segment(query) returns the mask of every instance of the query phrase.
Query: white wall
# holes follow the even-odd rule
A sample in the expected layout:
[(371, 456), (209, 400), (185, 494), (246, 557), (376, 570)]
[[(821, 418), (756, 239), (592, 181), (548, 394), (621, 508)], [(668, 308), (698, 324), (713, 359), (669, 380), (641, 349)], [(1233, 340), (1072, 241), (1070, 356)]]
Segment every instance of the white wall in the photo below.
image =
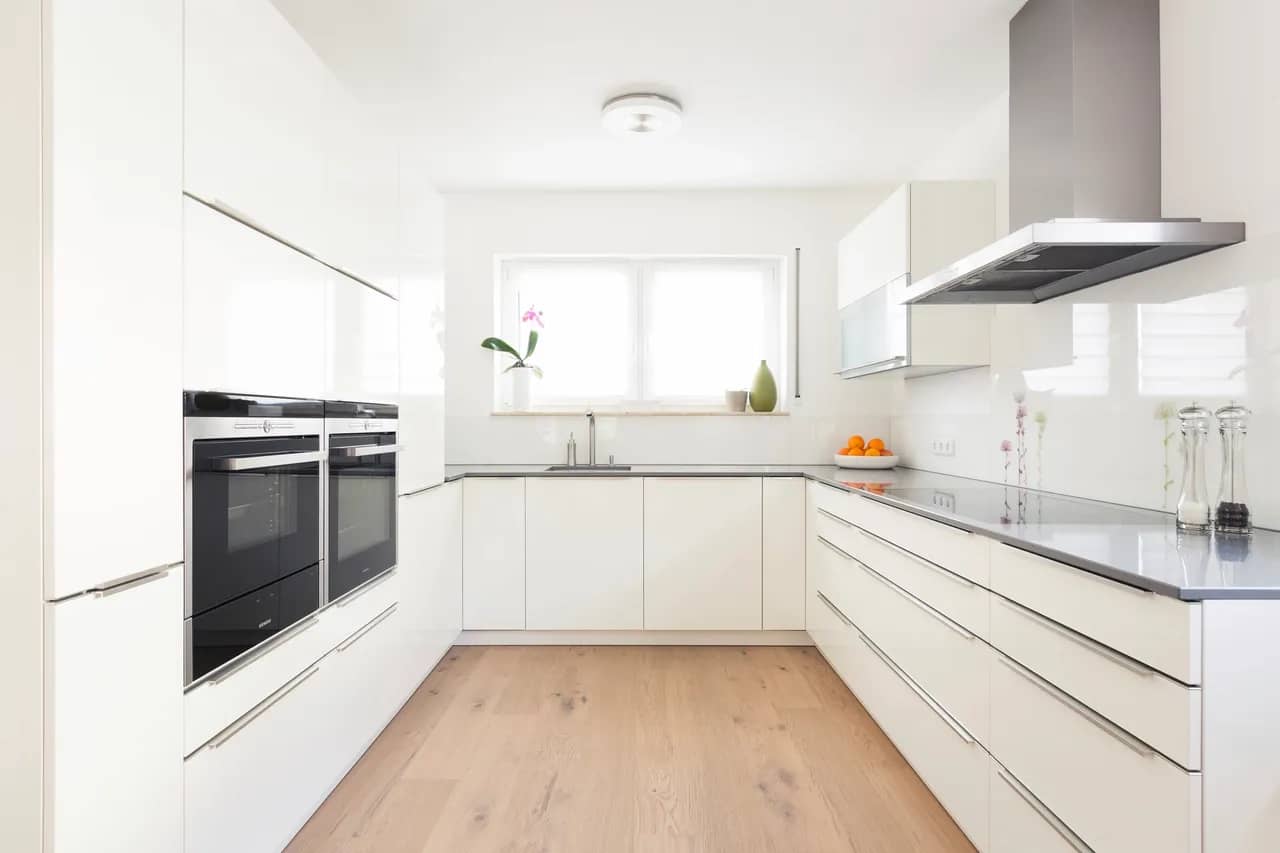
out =
[(493, 416), (493, 355), (478, 346), (481, 339), (494, 333), (494, 256), (525, 253), (644, 254), (775, 254), (790, 257), (797, 246), (802, 250), (800, 293), (800, 400), (786, 400), (790, 415), (779, 417), (662, 416), (600, 417), (598, 436), (600, 462), (613, 453), (621, 463), (826, 463), (850, 432), (885, 433), (892, 381), (842, 382), (831, 375), (837, 362), (838, 331), (834, 312), (836, 243), (889, 189), (873, 191), (624, 192), (620, 193), (461, 193), (447, 196), (447, 314), (449, 318), (446, 365), (447, 459), (452, 464), (561, 462), (570, 430), (579, 438), (580, 460), (585, 453), (585, 421), (575, 417)]
[[(1000, 308), (994, 337), (992, 368), (904, 382), (895, 406), (892, 445), (918, 467), (998, 480), (1004, 475), (1000, 440), (1015, 438), (1013, 393), (1028, 388), (1028, 408), (1048, 416), (1042, 442), (1032, 418), (1027, 419), (1029, 483), (1049, 490), (1159, 508), (1176, 502), (1181, 469), (1176, 438), (1170, 445), (1172, 486), (1166, 491), (1164, 426), (1153, 414), (1160, 403), (1184, 405), (1194, 397), (1213, 409), (1225, 399), (1200, 393), (1182, 354), (1202, 345), (1207, 321), (1192, 317), (1183, 333), (1171, 339), (1163, 357), (1148, 360), (1146, 371), (1170, 370), (1178, 387), (1158, 395), (1139, 391), (1139, 304), (1190, 304), (1191, 297), (1227, 305), (1235, 288), (1243, 288), (1247, 306), (1225, 338), (1242, 335), (1247, 358), (1241, 359), (1246, 390), (1239, 397), (1256, 412), (1248, 452), (1255, 521), (1280, 527), (1280, 485), (1271, 474), (1280, 464), (1280, 382), (1276, 368), (1280, 344), (1280, 65), (1274, 53), (1274, 34), (1280, 31), (1280, 7), (1266, 0), (1241, 0), (1213, 4), (1192, 0), (1165, 0), (1162, 4), (1163, 214), (1247, 222), (1248, 237), (1242, 244), (1036, 306)], [(1069, 343), (1073, 302), (1105, 305), (1109, 316), (1105, 395), (1083, 396), (1065, 389), (1063, 379), (1025, 371), (1046, 362), (1030, 350)], [(1007, 176), (1006, 126), (985, 111), (940, 149), (919, 177), (991, 177), (1000, 181)], [(955, 458), (932, 456), (929, 441), (937, 436), (957, 439)], [(1217, 457), (1210, 459), (1211, 499), (1217, 483)], [(1229, 359), (1216, 368), (1223, 376), (1232, 369)], [(972, 144), (985, 133), (987, 145)]]

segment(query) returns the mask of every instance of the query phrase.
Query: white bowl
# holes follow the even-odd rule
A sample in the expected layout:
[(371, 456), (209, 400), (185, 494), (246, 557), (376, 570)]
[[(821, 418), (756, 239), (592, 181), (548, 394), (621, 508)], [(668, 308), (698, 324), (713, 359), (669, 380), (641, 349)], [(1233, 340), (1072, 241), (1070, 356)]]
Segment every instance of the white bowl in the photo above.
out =
[(898, 462), (898, 456), (850, 456), (834, 454), (835, 463), (838, 467), (854, 469), (887, 469), (895, 467)]

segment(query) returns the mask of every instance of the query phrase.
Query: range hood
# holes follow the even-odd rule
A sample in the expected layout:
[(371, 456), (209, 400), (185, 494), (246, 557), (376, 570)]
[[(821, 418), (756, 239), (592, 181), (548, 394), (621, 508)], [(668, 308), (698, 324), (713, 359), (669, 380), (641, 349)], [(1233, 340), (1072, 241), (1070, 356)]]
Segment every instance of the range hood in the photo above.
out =
[(905, 287), (903, 302), (924, 304), (1035, 303), (1243, 241), (1246, 227), (1241, 222), (1204, 222), (1197, 219), (1161, 219), (1159, 0), (1030, 0), (1010, 21), (1009, 165), (1011, 234)]

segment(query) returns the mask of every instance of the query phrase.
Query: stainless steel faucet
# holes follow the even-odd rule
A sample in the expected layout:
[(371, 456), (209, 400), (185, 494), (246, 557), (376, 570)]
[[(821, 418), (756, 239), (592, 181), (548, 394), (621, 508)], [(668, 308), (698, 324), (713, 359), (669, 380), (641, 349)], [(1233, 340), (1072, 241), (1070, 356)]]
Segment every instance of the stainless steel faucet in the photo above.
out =
[(588, 464), (592, 466), (596, 465), (596, 426), (595, 413), (589, 410), (586, 414), (588, 421)]

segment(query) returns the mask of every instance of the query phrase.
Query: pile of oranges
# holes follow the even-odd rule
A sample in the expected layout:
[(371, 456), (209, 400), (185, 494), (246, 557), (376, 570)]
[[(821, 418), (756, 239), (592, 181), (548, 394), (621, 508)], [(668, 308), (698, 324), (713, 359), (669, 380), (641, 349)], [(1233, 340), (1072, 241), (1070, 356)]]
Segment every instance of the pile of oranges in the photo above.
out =
[(874, 457), (885, 456), (893, 456), (892, 452), (885, 445), (884, 441), (879, 438), (873, 438), (868, 442), (860, 435), (855, 434), (848, 439), (847, 445), (837, 451), (837, 455)]

